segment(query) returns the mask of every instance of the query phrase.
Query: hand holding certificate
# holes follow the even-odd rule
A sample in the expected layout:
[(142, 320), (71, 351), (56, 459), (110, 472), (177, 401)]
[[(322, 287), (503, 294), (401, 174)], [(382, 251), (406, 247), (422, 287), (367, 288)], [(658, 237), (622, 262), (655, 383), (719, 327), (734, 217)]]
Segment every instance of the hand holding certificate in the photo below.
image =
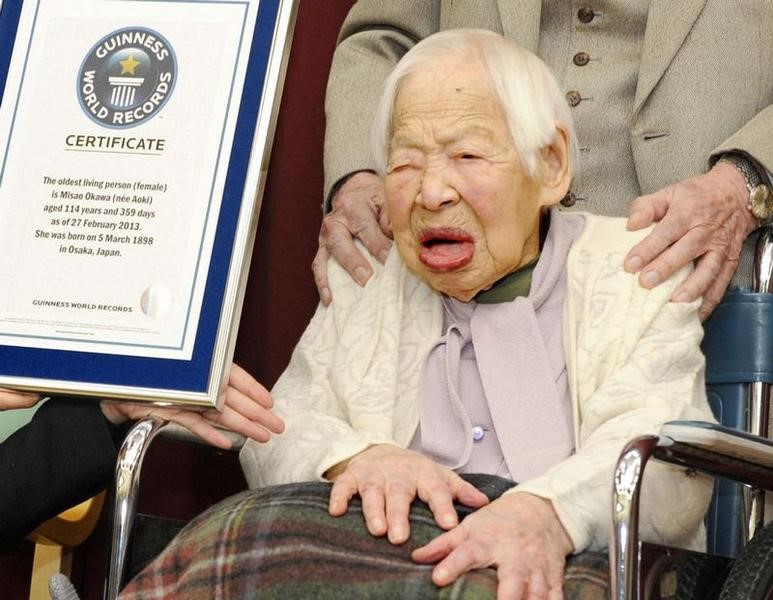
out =
[(271, 411), (273, 401), (269, 392), (240, 367), (235, 364), (231, 367), (227, 389), (224, 393), (224, 399), (220, 411), (213, 409), (198, 411), (171, 407), (161, 408), (134, 403), (117, 403), (105, 401), (101, 402), (101, 409), (106, 418), (116, 425), (131, 420), (139, 420), (147, 417), (151, 414), (170, 423), (184, 437), (194, 436), (222, 449), (231, 449), (235, 440), (242, 436), (261, 442), (267, 442), (273, 434), (280, 434), (284, 429), (284, 422)]
[(218, 406), (232, 352), (245, 277), (278, 100), (285, 51), (294, 13), (292, 3), (282, 0), (198, 0), (182, 3), (169, 0), (69, 0), (26, 0), (18, 7), (6, 4), (0, 19), (0, 37), (14, 30), (12, 51), (0, 55), (0, 82), (5, 81), (0, 111), (0, 277), (7, 292), (0, 297), (0, 385), (19, 389), (210, 406)]

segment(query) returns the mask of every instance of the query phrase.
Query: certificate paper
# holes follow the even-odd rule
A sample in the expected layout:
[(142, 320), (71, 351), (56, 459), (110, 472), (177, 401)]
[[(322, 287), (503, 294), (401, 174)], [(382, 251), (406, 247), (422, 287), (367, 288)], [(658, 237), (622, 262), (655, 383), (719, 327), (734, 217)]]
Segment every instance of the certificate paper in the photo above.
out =
[[(252, 35), (248, 3), (136, 1), (40, 0), (26, 3), (20, 32), (30, 42), (11, 67), (0, 117), (0, 140), (7, 140), (0, 156), (0, 265), (0, 279), (12, 293), (0, 296), (0, 341), (25, 346), (44, 338), (49, 348), (190, 359), (199, 313), (238, 107), (234, 91), (242, 86)], [(124, 26), (127, 16), (142, 12), (142, 26)]]
[[(251, 202), (261, 186), (255, 174), (246, 173), (246, 156), (262, 173), (267, 134), (266, 115), (275, 99), (254, 94), (276, 91), (262, 76), (277, 69), (277, 41), (271, 17), (282, 18), (282, 0), (23, 0), (0, 107), (0, 279), (6, 292), (0, 296), (0, 346), (56, 351), (56, 362), (104, 358), (108, 372), (116, 367), (116, 356), (199, 364), (209, 358), (196, 355), (213, 328), (209, 318), (218, 318), (222, 302), (234, 306), (233, 280), (242, 277), (228, 264), (213, 264), (229, 260), (232, 242), (243, 248), (251, 215), (225, 210), (224, 198), (243, 194)], [(228, 270), (229, 283), (207, 303), (213, 283), (224, 276)], [(238, 217), (240, 225), (229, 232), (228, 222)], [(164, 372), (163, 363), (151, 363), (149, 369)], [(260, 59), (274, 61), (267, 67), (254, 64)], [(125, 384), (123, 375), (107, 383)]]

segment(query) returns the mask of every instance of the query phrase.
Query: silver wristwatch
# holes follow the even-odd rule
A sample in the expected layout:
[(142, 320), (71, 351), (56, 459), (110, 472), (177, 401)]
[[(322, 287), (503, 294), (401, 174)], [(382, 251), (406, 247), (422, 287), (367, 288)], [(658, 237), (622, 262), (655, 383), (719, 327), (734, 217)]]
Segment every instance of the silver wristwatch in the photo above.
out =
[(741, 153), (728, 153), (722, 155), (719, 160), (729, 162), (743, 175), (749, 194), (747, 205), (748, 210), (763, 224), (773, 220), (773, 191), (769, 183), (762, 175), (754, 163)]

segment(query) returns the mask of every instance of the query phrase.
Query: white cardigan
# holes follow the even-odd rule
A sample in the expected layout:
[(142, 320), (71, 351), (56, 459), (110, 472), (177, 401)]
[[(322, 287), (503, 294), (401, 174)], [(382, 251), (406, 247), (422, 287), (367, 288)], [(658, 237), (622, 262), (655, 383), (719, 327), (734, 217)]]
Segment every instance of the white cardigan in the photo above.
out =
[[(675, 419), (714, 420), (706, 400), (704, 388), (704, 360), (699, 348), (703, 332), (697, 316), (698, 302), (679, 304), (668, 302), (673, 289), (688, 275), (688, 268), (653, 290), (642, 289), (634, 277), (621, 269), (625, 253), (648, 232), (627, 232), (624, 219), (586, 215), (585, 229), (568, 254), (564, 333), (566, 362), (574, 416), (576, 453), (537, 477), (521, 483), (510, 493), (528, 492), (551, 500), (577, 551), (606, 547), (611, 527), (612, 469), (623, 446), (632, 437), (657, 432), (662, 423)], [(408, 447), (417, 428), (421, 368), (430, 345), (442, 335), (442, 311), (440, 296), (408, 271), (394, 249), (383, 266), (372, 260), (375, 274), (362, 289), (333, 260), (329, 264), (329, 280), (334, 300), (328, 308), (320, 305), (295, 349), (289, 365), (273, 389), (276, 410), (286, 422), (286, 432), (263, 445), (249, 441), (239, 455), (250, 487), (321, 479), (324, 471), (373, 444), (388, 443)], [(642, 539), (699, 548), (703, 540), (702, 520), (711, 492), (711, 479), (656, 462), (647, 468), (640, 510), (640, 530)]]

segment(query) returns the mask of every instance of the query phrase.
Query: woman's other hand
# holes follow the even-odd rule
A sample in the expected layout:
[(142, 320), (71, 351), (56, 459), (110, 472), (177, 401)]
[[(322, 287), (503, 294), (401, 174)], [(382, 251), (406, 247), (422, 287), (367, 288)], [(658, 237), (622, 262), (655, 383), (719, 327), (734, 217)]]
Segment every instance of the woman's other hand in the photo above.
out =
[(344, 469), (339, 475), (329, 475), (334, 481), (329, 503), (329, 513), (333, 516), (340, 516), (346, 513), (350, 499), (356, 494), (361, 496), (363, 513), (369, 532), (376, 537), (386, 535), (392, 544), (401, 544), (409, 538), (410, 530), (408, 517), (411, 503), (416, 496), (428, 504), (438, 525), (444, 529), (450, 529), (458, 525), (458, 517), (453, 505), (455, 500), (467, 506), (477, 508), (489, 503), (486, 496), (455, 473), (418, 453), (389, 445), (377, 445), (369, 448), (349, 460)]
[(231, 441), (216, 426), (230, 430), (260, 442), (268, 441), (272, 432), (278, 434), (284, 430), (284, 422), (271, 411), (273, 403), (270, 393), (242, 368), (234, 364), (231, 369), (222, 412), (215, 410), (196, 411), (179, 408), (162, 408), (141, 404), (102, 402), (101, 406), (105, 417), (115, 424), (119, 424), (128, 420), (137, 420), (153, 414), (183, 426), (205, 441), (220, 448), (227, 449), (231, 448)]
[(15, 409), (28, 408), (33, 406), (39, 402), (41, 398), (39, 394), (35, 393), (31, 393), (19, 392), (2, 388), (0, 388), (0, 411), (4, 410)]
[(562, 591), (565, 557), (573, 551), (573, 545), (549, 501), (527, 493), (505, 494), (466, 518), (454, 529), (437, 537), (430, 543), (413, 551), (412, 558), (419, 563), (439, 562), (433, 571), (432, 578), (435, 585), (444, 586), (450, 584), (466, 571), (493, 566), (497, 568), (498, 580), (498, 600), (544, 599), (557, 600), (563, 598)]

